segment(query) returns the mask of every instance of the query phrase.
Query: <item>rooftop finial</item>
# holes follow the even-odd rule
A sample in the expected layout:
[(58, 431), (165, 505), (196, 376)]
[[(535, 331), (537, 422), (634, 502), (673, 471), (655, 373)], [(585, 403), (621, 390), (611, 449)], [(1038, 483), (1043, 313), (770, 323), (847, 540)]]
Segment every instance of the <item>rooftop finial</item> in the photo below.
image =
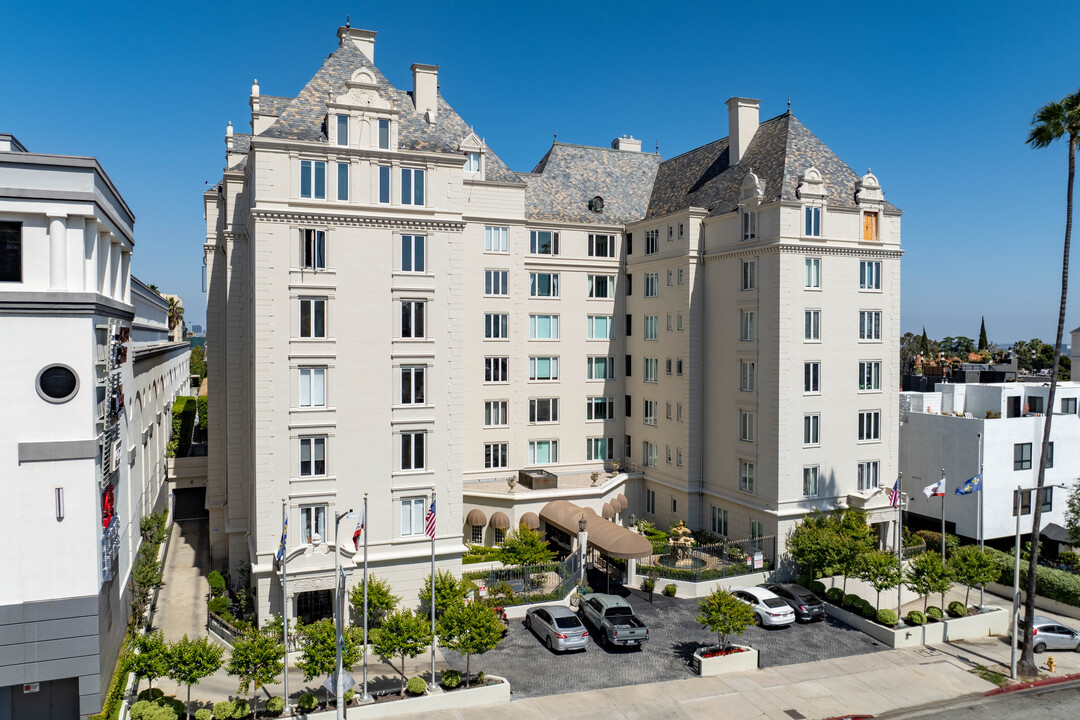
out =
[(789, 115), (791, 112), (791, 100), (790, 95), (788, 95), (787, 100), (787, 111)]
[(553, 130), (553, 142), (556, 142), (557, 140), (557, 128)]
[(659, 144), (657, 139), (655, 142), (655, 151), (658, 155), (659, 151)]
[(346, 22), (346, 26), (344, 27), (349, 28), (350, 26), (350, 17), (348, 13), (347, 15)]

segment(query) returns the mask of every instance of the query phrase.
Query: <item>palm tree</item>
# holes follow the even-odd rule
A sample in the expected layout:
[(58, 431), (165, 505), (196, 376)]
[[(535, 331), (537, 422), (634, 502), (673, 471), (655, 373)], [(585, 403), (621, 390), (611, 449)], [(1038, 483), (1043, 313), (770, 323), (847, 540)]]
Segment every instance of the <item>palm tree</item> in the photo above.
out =
[(184, 312), (184, 308), (179, 304), (176, 297), (168, 297), (168, 326), (171, 333), (182, 321)]
[(1043, 491), (1049, 440), (1054, 412), (1054, 402), (1058, 377), (1066, 309), (1075, 166), (1075, 152), (1080, 129), (1080, 90), (1056, 102), (1050, 102), (1038, 110), (1032, 120), (1032, 128), (1026, 142), (1036, 148), (1044, 148), (1064, 137), (1068, 137), (1068, 172), (1066, 217), (1062, 271), (1062, 287), (1052, 372), (1047, 404), (1037, 480), (1036, 498), (1033, 503), (1033, 524), (1025, 603), (1025, 625), (1022, 655), (1017, 672), (1027, 677), (1039, 674), (1034, 662), (1032, 646), (1032, 627), (1034, 619), (1036, 588), (1036, 573), (1039, 551), (1039, 535), (1041, 527), (1041, 498)]

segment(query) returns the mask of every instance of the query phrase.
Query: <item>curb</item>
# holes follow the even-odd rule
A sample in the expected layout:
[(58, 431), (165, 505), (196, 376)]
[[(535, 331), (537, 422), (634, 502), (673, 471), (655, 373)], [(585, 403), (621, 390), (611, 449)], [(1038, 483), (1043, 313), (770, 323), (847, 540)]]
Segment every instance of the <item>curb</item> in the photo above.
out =
[(1019, 683), (996, 689), (987, 692), (983, 695), (987, 697), (1013, 692), (1028, 690), (1028, 689), (1054, 685), (1067, 682), (1080, 680), (1080, 672), (1056, 677), (1042, 679), (1023, 683)]

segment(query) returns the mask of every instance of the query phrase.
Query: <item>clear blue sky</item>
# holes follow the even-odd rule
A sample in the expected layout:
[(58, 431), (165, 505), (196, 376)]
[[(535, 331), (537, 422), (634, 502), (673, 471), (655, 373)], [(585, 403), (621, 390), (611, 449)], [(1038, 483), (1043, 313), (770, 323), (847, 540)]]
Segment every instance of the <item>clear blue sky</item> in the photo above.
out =
[[(991, 339), (1000, 343), (1037, 336), (1051, 342), (1056, 325), (1064, 219), (1066, 147), (1035, 151), (1024, 144), (1032, 112), (1080, 87), (1080, 12), (1074, 2), (990, 3), (845, 3), (708, 2), (679, 4), (593, 3), (324, 3), (11, 3), (4, 10), (5, 40), (0, 46), (0, 130), (15, 133), (31, 151), (97, 156), (136, 214), (135, 274), (184, 299), (188, 324), (203, 322), (205, 298), (200, 287), (203, 237), (201, 192), (222, 173), (226, 121), (247, 130), (249, 83), (257, 76), (264, 94), (295, 95), (336, 46), (335, 31), (349, 12), (353, 26), (377, 30), (376, 62), (398, 87), (411, 88), (410, 63), (438, 63), (442, 95), (513, 169), (530, 170), (546, 150), (556, 127), (561, 141), (601, 145), (627, 132), (668, 158), (727, 134), (725, 99), (734, 95), (762, 98), (763, 119), (783, 112), (790, 94), (794, 113), (858, 173), (872, 166), (890, 200), (904, 210), (902, 330), (975, 337), (984, 314)], [(1080, 313), (1072, 312), (1066, 330), (1080, 324)]]

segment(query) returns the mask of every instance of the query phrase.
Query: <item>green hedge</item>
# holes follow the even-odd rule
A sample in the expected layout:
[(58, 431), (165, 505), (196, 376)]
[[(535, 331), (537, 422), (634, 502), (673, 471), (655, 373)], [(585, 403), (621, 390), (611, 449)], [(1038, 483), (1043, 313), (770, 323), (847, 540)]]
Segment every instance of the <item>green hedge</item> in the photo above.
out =
[(208, 397), (204, 395), (197, 398), (197, 408), (199, 424), (202, 433), (205, 436), (208, 430)]
[[(1036, 574), (1036, 593), (1041, 596), (1074, 606), (1080, 607), (1080, 576), (1072, 573), (1043, 566), (1038, 566)], [(1014, 556), (991, 548), (986, 548), (987, 552), (993, 556), (998, 563), (1001, 573), (998, 582), (1004, 585), (1013, 586)], [(1022, 560), (1020, 568), (1021, 589), (1027, 586), (1028, 563)]]
[(185, 396), (177, 399), (173, 406), (172, 427), (172, 435), (167, 448), (167, 457), (186, 457), (190, 448), (192, 433), (194, 426), (197, 409), (197, 402), (195, 398)]

